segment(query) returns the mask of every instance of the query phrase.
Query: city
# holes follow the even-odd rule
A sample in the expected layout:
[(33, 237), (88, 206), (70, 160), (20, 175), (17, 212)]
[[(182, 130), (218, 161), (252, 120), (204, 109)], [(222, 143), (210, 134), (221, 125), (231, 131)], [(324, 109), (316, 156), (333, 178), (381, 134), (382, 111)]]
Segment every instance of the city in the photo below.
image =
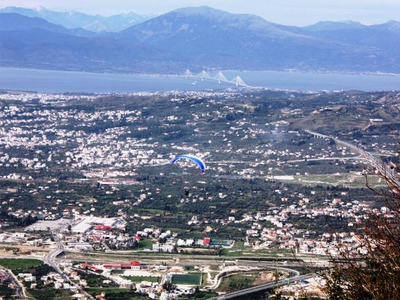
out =
[[(1, 106), (0, 157), (2, 189), (1, 194), (1, 257), (28, 259), (44, 268), (43, 272), (29, 272), (29, 266), (18, 270), (9, 285), (14, 294), (48, 295), (49, 299), (68, 295), (77, 299), (113, 299), (121, 293), (132, 298), (171, 299), (198, 299), (257, 285), (261, 286), (306, 277), (282, 289), (282, 293), (306, 293), (321, 296), (324, 279), (317, 275), (319, 269), (329, 266), (331, 257), (337, 257), (344, 246), (357, 253), (367, 252), (360, 239), (358, 228), (371, 212), (390, 215), (390, 208), (381, 205), (375, 194), (367, 191), (365, 177), (374, 188), (385, 188), (385, 183), (375, 174), (368, 160), (354, 149), (382, 157), (392, 158), (397, 154), (392, 117), (398, 107), (399, 93), (367, 93), (361, 92), (307, 93), (248, 89), (247, 91), (144, 93), (105, 95), (73, 95), (7, 92), (0, 95)], [(188, 161), (171, 164), (172, 157), (181, 153), (194, 153), (206, 161), (207, 171), (203, 174)]]
[(0, 300), (400, 300), (400, 0), (315, 1), (271, 0), (133, 0), (0, 0)]

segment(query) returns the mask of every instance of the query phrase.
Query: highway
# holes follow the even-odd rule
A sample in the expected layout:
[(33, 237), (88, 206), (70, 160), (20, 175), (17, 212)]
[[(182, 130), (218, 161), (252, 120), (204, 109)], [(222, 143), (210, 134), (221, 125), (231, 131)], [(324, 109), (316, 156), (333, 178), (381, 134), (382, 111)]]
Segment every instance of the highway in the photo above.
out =
[(64, 252), (64, 246), (59, 238), (55, 235), (54, 234), (54, 239), (56, 242), (57, 248), (49, 253), (44, 259), (46, 263), (52, 267), (55, 271), (61, 275), (64, 280), (68, 282), (71, 286), (76, 287), (79, 292), (79, 293), (84, 294), (87, 298), (88, 299), (95, 300), (95, 298), (93, 297), (85, 291), (79, 286), (70, 280), (68, 276), (63, 272), (62, 271), (57, 264), (56, 261), (57, 256)]
[(249, 288), (219, 296), (215, 297), (209, 298), (209, 300), (217, 300), (232, 299), (240, 296), (244, 296), (245, 295), (263, 291), (285, 285), (303, 280), (306, 280), (313, 277), (315, 275), (311, 274), (306, 274), (308, 275), (302, 275), (293, 277), (289, 279), (282, 280), (277, 282), (272, 282), (265, 284)]
[(336, 138), (315, 132), (309, 130), (305, 130), (305, 132), (318, 137), (326, 139), (331, 139), (338, 143), (342, 144), (351, 149), (359, 153), (380, 175), (385, 177), (389, 179), (389, 183), (395, 188), (400, 189), (400, 183), (399, 179), (392, 169), (391, 169), (380, 160), (375, 157), (370, 153), (354, 145)]
[[(152, 258), (148, 256), (144, 257), (135, 257), (145, 264), (160, 264), (164, 263), (167, 265), (176, 265), (174, 258), (179, 258), (179, 264), (183, 266), (187, 265), (189, 266), (194, 264), (203, 265), (220, 265), (226, 260), (237, 263), (237, 266), (266, 267), (265, 268), (277, 267), (294, 268), (303, 266), (309, 264), (320, 267), (329, 267), (330, 265), (329, 259), (312, 259), (308, 258), (297, 262), (285, 261), (262, 261), (256, 259), (252, 260), (248, 259), (242, 259), (242, 257), (224, 257), (206, 258), (202, 257), (194, 258), (180, 257), (182, 256), (174, 255), (176, 256), (156, 257)], [(83, 253), (67, 253), (67, 257), (65, 259), (69, 260), (86, 262), (91, 263), (97, 263), (109, 260), (110, 261), (116, 260), (121, 261), (130, 261), (133, 256), (120, 255), (119, 257), (115, 256), (110, 256), (98, 254), (98, 257), (97, 257)]]

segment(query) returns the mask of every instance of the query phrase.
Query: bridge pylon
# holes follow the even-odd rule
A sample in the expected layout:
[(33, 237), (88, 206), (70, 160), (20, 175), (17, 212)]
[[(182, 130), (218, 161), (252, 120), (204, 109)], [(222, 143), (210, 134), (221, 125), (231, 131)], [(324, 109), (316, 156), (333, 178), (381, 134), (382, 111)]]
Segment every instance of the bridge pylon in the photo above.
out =
[(235, 78), (230, 81), (235, 84), (237, 86), (247, 86), (247, 85), (242, 79), (240, 76), (236, 76)]
[(213, 78), (217, 79), (219, 84), (223, 81), (227, 82), (228, 81), (226, 77), (225, 77), (221, 71)]
[(194, 77), (193, 73), (188, 69), (187, 69), (184, 74), (185, 78), (188, 79), (190, 77)]
[(206, 77), (207, 78), (211, 78), (211, 76), (204, 70), (197, 75), (197, 76), (202, 78), (200, 79), (203, 81), (204, 81)]

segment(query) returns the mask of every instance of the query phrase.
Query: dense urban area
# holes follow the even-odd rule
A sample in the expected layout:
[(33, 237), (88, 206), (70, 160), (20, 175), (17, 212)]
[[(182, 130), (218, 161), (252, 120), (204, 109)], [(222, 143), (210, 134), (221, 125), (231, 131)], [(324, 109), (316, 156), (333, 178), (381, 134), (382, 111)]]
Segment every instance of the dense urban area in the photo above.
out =
[[(0, 96), (0, 299), (217, 299), (245, 299), (250, 292), (254, 300), (279, 290), (286, 299), (306, 295), (323, 298), (324, 279), (317, 274), (339, 253), (343, 244), (357, 254), (366, 251), (360, 243), (358, 230), (368, 212), (391, 214), (375, 190), (386, 190), (386, 183), (376, 176), (376, 169), (396, 160), (400, 109), (400, 92), (302, 92), (259, 89), (229, 89), (218, 91), (116, 94), (48, 94), (2, 91)], [(203, 174), (193, 162), (183, 160), (171, 165), (172, 158), (180, 154), (192, 154), (204, 160), (208, 168)]]

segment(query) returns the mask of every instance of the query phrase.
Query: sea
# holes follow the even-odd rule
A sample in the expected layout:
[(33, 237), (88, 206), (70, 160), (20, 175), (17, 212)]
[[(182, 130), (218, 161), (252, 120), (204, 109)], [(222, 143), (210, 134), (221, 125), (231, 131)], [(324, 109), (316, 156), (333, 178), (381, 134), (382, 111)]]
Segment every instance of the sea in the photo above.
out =
[[(31, 91), (47, 93), (109, 93), (171, 91), (175, 90), (184, 91), (217, 90), (236, 87), (234, 83), (226, 82), (219, 83), (215, 80), (206, 78), (203, 82), (201, 78), (193, 77), (186, 78), (182, 76), (174, 75), (169, 76), (165, 75), (120, 74), (110, 73), (97, 73), (66, 71), (59, 71), (0, 67), (0, 90)], [(239, 75), (248, 86), (303, 91), (319, 91), (326, 90), (330, 91), (347, 90), (376, 91), (385, 91), (400, 90), (400, 75), (382, 74), (351, 74), (329, 73), (282, 72), (272, 71), (249, 71), (245, 72), (227, 72), (223, 73), (229, 81)], [(211, 72), (211, 76), (217, 75)]]

